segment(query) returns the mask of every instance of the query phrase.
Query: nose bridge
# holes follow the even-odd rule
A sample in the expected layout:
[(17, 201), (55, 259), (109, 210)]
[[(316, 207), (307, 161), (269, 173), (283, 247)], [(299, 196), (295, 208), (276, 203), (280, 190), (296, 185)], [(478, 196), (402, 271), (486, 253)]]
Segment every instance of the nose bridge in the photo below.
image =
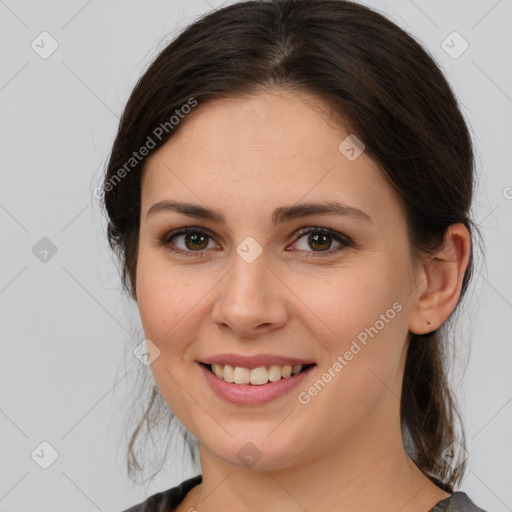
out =
[(237, 246), (236, 252), (233, 256), (233, 261), (232, 268), (228, 276), (228, 285), (226, 292), (233, 296), (234, 299), (239, 298), (247, 304), (247, 308), (251, 305), (256, 308), (256, 302), (260, 302), (264, 300), (266, 291), (267, 274), (271, 271), (267, 268), (268, 262), (268, 255), (260, 244), (253, 239), (248, 240), (246, 239)]
[(268, 328), (280, 325), (286, 320), (286, 309), (279, 287), (272, 284), (275, 279), (272, 272), (268, 267), (269, 263), (268, 253), (264, 251), (262, 246), (253, 239), (245, 239), (236, 247), (236, 251), (233, 255), (232, 267), (226, 276), (226, 279), (220, 289), (219, 296), (214, 309), (214, 322), (227, 325), (240, 334), (250, 336), (252, 330), (263, 325)]

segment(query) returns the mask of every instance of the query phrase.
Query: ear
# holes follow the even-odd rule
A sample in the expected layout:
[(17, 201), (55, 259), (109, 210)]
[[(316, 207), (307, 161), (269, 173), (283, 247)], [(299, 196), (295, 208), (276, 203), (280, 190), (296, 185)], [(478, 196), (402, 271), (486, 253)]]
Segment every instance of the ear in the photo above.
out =
[[(439, 328), (455, 308), (460, 296), (463, 278), (468, 265), (471, 251), (471, 237), (467, 228), (461, 222), (449, 226), (446, 231), (443, 245), (437, 253), (419, 266), (416, 275), (415, 303), (411, 312), (409, 323), (409, 331), (418, 334), (425, 334)], [(430, 321), (431, 327), (427, 326)]]

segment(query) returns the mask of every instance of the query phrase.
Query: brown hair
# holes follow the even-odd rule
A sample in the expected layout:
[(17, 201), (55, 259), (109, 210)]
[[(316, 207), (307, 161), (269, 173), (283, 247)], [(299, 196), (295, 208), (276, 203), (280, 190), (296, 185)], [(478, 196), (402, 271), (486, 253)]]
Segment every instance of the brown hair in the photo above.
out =
[[(139, 228), (141, 175), (147, 157), (164, 144), (187, 120), (183, 115), (176, 126), (168, 121), (193, 98), (200, 105), (223, 96), (245, 95), (272, 88), (288, 88), (311, 94), (324, 100), (343, 121), (346, 127), (365, 144), (367, 154), (375, 160), (398, 193), (405, 209), (412, 255), (420, 257), (421, 252), (433, 254), (442, 244), (447, 227), (454, 223), (463, 223), (472, 235), (478, 229), (469, 216), (474, 185), (474, 159), (470, 134), (453, 92), (434, 60), (413, 37), (376, 11), (349, 1), (337, 0), (269, 0), (241, 2), (204, 15), (175, 38), (157, 57), (137, 83), (122, 115), (104, 179), (104, 203), (108, 216), (108, 237), (110, 245), (121, 261), (123, 285), (134, 299)], [(440, 487), (449, 492), (462, 480), (465, 468), (464, 461), (448, 464), (440, 454), (453, 440), (465, 447), (464, 433), (454, 397), (450, 390), (447, 374), (445, 335), (450, 319), (435, 331), (424, 335), (410, 334), (401, 401), (401, 419), (404, 442), (410, 457), (422, 472)], [(143, 425), (151, 436), (157, 420), (167, 413), (167, 428), (173, 418), (154, 384), (149, 403), (131, 438), (128, 451), (128, 471), (130, 475), (140, 468), (133, 447)], [(146, 145), (152, 147), (146, 156), (126, 169), (134, 151)], [(465, 293), (473, 271), (473, 241), (470, 260), (463, 279), (461, 298)], [(193, 438), (187, 438), (194, 462)], [(460, 423), (461, 431), (457, 437), (455, 419)], [(122, 179), (115, 179), (123, 167)]]

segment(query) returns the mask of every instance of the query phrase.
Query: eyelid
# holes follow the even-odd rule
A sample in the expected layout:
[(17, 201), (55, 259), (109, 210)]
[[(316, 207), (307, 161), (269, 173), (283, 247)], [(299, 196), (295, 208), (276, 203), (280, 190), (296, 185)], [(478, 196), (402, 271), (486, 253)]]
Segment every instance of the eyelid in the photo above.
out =
[[(349, 245), (353, 244), (352, 240), (347, 236), (333, 229), (321, 226), (310, 225), (312, 226), (301, 227), (292, 234), (293, 237), (297, 237), (299, 239), (306, 234), (313, 233), (317, 233), (329, 235), (341, 243)], [(320, 250), (316, 252), (321, 252)]]
[(188, 234), (199, 234), (205, 236), (211, 240), (215, 241), (215, 237), (208, 229), (200, 227), (192, 226), (185, 226), (187, 227), (180, 228), (167, 232), (162, 236), (157, 238), (157, 244), (165, 247), (172, 252), (183, 254), (185, 253), (192, 254), (201, 254), (208, 249), (204, 249), (195, 251), (186, 251), (181, 249), (175, 248), (171, 248), (171, 239)]
[(293, 237), (297, 239), (293, 243), (293, 244), (297, 243), (304, 236), (312, 233), (327, 235), (334, 239), (339, 244), (337, 247), (331, 248), (325, 251), (306, 251), (299, 249), (297, 251), (306, 253), (306, 258), (328, 257), (337, 254), (344, 249), (354, 247), (355, 245), (349, 237), (330, 228), (319, 226), (309, 226), (307, 227), (300, 228), (293, 233)]
[[(328, 235), (340, 244), (338, 247), (324, 251), (305, 251), (300, 249), (296, 251), (308, 253), (313, 257), (326, 255), (327, 256), (336, 253), (341, 249), (354, 246), (353, 242), (349, 237), (330, 228), (316, 225), (302, 227), (294, 231), (290, 237), (294, 239), (293, 244), (299, 240), (304, 236), (311, 233), (316, 233)], [(208, 229), (197, 226), (188, 226), (176, 229), (169, 232), (158, 238), (158, 244), (164, 246), (171, 252), (191, 256), (195, 255), (201, 258), (203, 253), (209, 249), (196, 250), (198, 251), (185, 250), (171, 247), (171, 240), (176, 237), (182, 236), (188, 234), (197, 234), (204, 235), (215, 242), (215, 237)]]

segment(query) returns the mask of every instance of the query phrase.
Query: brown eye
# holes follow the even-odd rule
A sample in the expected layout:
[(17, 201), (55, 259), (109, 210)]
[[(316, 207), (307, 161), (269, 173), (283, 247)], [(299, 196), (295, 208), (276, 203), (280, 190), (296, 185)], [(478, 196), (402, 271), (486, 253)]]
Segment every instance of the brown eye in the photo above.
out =
[(308, 242), (312, 248), (317, 248), (321, 251), (327, 250), (330, 248), (332, 241), (330, 235), (320, 234), (310, 234), (308, 238)]
[(187, 248), (192, 250), (196, 249), (201, 250), (206, 248), (208, 244), (207, 237), (200, 234), (188, 234), (188, 233), (184, 235), (184, 243)]
[(202, 251), (207, 249), (209, 243), (212, 239), (210, 235), (201, 229), (193, 228), (184, 228), (184, 229), (166, 234), (160, 241), (160, 244), (166, 247), (169, 251), (187, 256), (196, 256), (201, 257), (203, 256)]
[[(300, 237), (293, 245), (299, 245), (296, 249), (304, 252), (308, 252), (314, 257), (316, 252), (320, 256), (324, 253), (328, 255), (332, 254), (346, 247), (351, 247), (352, 243), (350, 239), (337, 232), (327, 228), (309, 227), (311, 228), (303, 228), (295, 235)], [(214, 242), (212, 236), (202, 229), (194, 228), (184, 228), (180, 230), (171, 232), (160, 239), (160, 244), (164, 246), (171, 252), (186, 256), (204, 257), (203, 251), (214, 247), (208, 247), (210, 241)], [(333, 250), (332, 248), (333, 241), (338, 244)], [(300, 241), (304, 238), (303, 242)]]
[[(296, 234), (299, 235), (299, 239), (293, 245), (300, 245), (296, 249), (309, 252), (318, 253), (327, 252), (331, 254), (345, 247), (348, 247), (352, 245), (351, 241), (346, 237), (328, 228), (304, 228)], [(331, 250), (333, 241), (337, 242), (338, 246)], [(300, 242), (302, 238), (304, 238), (304, 242)], [(314, 249), (312, 251), (308, 249)]]

